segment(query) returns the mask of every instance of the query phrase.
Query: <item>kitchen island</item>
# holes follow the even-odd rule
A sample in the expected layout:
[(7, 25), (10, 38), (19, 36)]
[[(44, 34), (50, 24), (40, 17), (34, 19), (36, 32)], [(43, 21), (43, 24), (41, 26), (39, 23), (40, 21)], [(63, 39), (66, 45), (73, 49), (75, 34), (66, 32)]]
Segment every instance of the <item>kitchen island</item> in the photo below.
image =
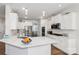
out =
[(33, 41), (28, 44), (25, 44), (20, 41), (23, 39), (20, 38), (12, 37), (8, 39), (4, 39), (0, 40), (0, 41), (5, 43), (6, 45), (5, 54), (8, 55), (51, 55), (51, 44), (54, 43), (55, 43), (51, 38), (45, 37), (31, 37), (32, 40)]

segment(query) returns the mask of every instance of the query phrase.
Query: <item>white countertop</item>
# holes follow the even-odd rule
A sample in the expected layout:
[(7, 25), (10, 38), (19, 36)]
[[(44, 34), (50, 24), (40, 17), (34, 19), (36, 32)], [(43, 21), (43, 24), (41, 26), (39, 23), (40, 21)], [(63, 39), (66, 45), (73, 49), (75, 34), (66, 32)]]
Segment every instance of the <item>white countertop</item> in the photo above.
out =
[(1, 39), (0, 41), (5, 43), (8, 44), (21, 48), (25, 48), (37, 46), (49, 44), (55, 43), (55, 41), (50, 38), (46, 37), (31, 37), (32, 41), (28, 44), (25, 44), (20, 41), (23, 39), (13, 37), (12, 38), (6, 39)]

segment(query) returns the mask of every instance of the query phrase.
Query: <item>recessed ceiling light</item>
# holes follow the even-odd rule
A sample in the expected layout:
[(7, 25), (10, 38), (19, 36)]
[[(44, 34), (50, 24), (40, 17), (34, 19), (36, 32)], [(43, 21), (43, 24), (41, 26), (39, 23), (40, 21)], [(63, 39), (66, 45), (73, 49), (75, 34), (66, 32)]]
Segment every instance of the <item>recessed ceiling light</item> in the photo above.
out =
[(59, 3), (58, 7), (62, 7), (61, 3), (60, 5)]
[(22, 9), (24, 10), (27, 9), (23, 7)]

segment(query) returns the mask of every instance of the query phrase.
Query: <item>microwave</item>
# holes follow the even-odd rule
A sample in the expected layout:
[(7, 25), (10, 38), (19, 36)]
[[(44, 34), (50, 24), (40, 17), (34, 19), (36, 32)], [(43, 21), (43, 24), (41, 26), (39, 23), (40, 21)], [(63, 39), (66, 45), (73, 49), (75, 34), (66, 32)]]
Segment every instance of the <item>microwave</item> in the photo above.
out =
[(60, 29), (60, 23), (55, 23), (57, 24), (52, 24), (51, 27), (51, 29)]

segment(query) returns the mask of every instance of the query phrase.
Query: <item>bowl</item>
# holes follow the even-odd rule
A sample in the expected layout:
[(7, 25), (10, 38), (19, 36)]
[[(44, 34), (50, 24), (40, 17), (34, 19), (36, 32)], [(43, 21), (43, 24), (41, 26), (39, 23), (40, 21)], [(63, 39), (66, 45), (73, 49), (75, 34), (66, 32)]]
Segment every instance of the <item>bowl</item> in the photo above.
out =
[(22, 41), (24, 44), (29, 44), (32, 40), (28, 37), (24, 37)]

